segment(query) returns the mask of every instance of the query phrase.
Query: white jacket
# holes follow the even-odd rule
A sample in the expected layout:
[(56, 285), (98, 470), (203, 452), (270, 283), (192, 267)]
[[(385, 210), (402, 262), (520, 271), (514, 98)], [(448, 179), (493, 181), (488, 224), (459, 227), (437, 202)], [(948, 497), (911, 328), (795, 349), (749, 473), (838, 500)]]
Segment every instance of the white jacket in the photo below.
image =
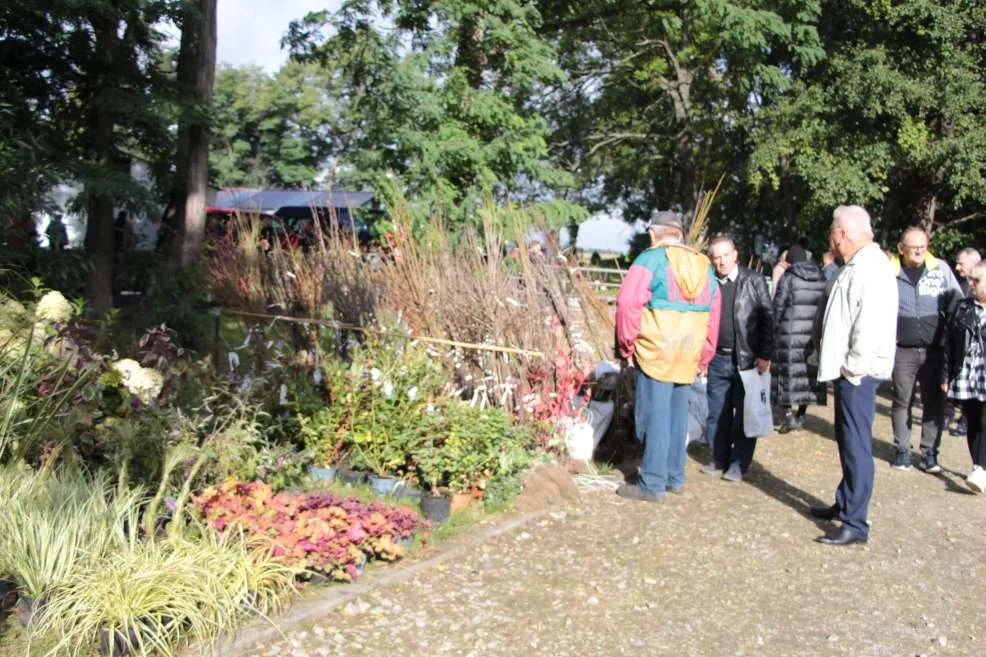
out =
[(898, 291), (894, 271), (888, 258), (877, 244), (872, 243), (859, 250), (848, 263), (840, 269), (828, 297), (823, 322), (818, 375), (818, 381), (831, 381), (843, 376), (854, 385), (859, 385), (864, 376), (885, 380), (891, 378), (896, 347), (896, 326), (898, 310)]

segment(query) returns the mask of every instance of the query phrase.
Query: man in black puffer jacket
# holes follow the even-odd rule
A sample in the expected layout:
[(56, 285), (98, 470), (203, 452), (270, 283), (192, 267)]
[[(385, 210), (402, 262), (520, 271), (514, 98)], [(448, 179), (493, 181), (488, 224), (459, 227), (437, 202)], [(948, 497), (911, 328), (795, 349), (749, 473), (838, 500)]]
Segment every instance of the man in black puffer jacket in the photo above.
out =
[(720, 236), (711, 241), (710, 255), (719, 283), (722, 302), (717, 349), (708, 369), (707, 397), (709, 411), (707, 433), (714, 459), (701, 470), (704, 474), (721, 475), (726, 481), (740, 481), (752, 462), (757, 437), (746, 438), (743, 426), (744, 388), (739, 372), (756, 368), (761, 374), (770, 368), (773, 348), (773, 316), (770, 297), (764, 277), (753, 271), (737, 264), (738, 253), (730, 237)]
[(807, 364), (815, 349), (812, 337), (813, 327), (818, 307), (824, 295), (826, 280), (823, 273), (815, 263), (809, 260), (803, 248), (796, 245), (787, 250), (788, 267), (778, 283), (773, 302), (775, 337), (772, 371), (773, 403), (788, 410), (778, 432), (784, 433), (801, 428), (808, 404), (826, 404), (825, 386), (817, 384), (817, 368)]

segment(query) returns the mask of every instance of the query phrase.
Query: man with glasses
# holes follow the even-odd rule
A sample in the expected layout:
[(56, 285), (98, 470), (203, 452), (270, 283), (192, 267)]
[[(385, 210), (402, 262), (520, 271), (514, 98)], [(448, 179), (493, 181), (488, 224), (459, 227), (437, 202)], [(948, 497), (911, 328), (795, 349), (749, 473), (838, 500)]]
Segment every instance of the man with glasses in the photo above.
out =
[(887, 257), (874, 241), (869, 214), (860, 206), (839, 206), (834, 212), (828, 241), (834, 255), (845, 263), (836, 276), (827, 299), (822, 327), (818, 381), (833, 381), (835, 401), (835, 433), (843, 476), (835, 495), (835, 504), (829, 507), (810, 509), (814, 517), (830, 520), (838, 518), (843, 523), (840, 531), (816, 539), (825, 545), (842, 546), (868, 542), (868, 507), (873, 488), (874, 468), (872, 457), (872, 425), (875, 414), (875, 394), (880, 381), (889, 379), (893, 368), (895, 323), (893, 319), (898, 303), (893, 270)]
[(941, 391), (939, 377), (942, 367), (942, 335), (949, 313), (961, 296), (958, 282), (947, 263), (933, 256), (928, 250), (928, 234), (918, 226), (905, 229), (898, 245), (899, 257), (892, 258), (896, 279), (899, 301), (897, 317), (896, 353), (892, 378), (892, 424), (897, 455), (891, 465), (897, 470), (908, 470), (911, 466), (911, 435), (912, 413), (916, 389), (920, 384), (922, 413), (921, 452), (920, 469), (932, 474), (942, 472), (937, 460), (944, 422), (944, 395)]

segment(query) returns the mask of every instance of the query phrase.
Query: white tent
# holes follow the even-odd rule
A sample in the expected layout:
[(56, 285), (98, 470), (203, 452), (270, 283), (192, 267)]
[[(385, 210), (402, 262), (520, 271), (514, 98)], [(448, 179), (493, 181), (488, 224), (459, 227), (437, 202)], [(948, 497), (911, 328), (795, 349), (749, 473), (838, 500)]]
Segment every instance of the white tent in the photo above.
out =
[[(629, 252), (631, 240), (640, 233), (646, 231), (646, 223), (639, 220), (631, 224), (624, 221), (619, 214), (601, 212), (593, 215), (587, 220), (579, 225), (576, 241), (576, 249), (584, 251), (598, 251), (625, 254)], [(561, 229), (559, 238), (561, 248), (567, 248), (571, 242), (567, 227)]]

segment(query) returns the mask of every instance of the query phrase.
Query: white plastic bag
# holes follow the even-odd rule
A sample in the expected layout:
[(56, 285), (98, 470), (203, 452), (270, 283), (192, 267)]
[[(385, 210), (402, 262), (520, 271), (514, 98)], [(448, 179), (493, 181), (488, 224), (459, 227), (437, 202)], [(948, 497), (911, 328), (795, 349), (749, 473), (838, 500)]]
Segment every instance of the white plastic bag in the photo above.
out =
[(687, 444), (694, 442), (709, 442), (706, 438), (706, 430), (708, 415), (707, 382), (706, 377), (696, 377), (690, 389), (688, 408)]
[(744, 434), (749, 438), (769, 435), (773, 429), (773, 418), (770, 403), (770, 394), (771, 378), (769, 370), (761, 374), (755, 369), (740, 371), (745, 393), (743, 416)]
[(566, 449), (571, 459), (578, 460), (591, 461), (595, 447), (592, 423), (581, 417), (564, 417), (558, 423), (558, 429), (563, 434)]

